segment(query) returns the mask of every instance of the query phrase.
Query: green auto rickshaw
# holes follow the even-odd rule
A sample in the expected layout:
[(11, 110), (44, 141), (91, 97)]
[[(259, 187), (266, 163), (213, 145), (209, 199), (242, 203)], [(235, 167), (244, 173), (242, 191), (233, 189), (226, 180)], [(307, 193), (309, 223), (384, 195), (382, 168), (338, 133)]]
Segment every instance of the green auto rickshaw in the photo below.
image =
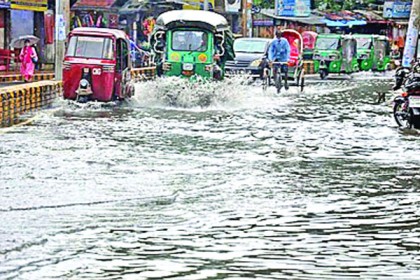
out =
[(157, 67), (158, 76), (169, 76), (188, 77), (199, 76), (219, 80), (223, 79), (225, 71), (225, 61), (234, 59), (233, 44), (233, 37), (228, 22), (223, 16), (209, 11), (187, 10), (176, 10), (163, 13), (157, 19), (154, 31), (152, 35), (151, 42), (152, 48), (155, 55), (155, 60)]
[(315, 46), (313, 58), (315, 71), (320, 74), (320, 78), (324, 79), (331, 73), (339, 74), (343, 73), (350, 74), (359, 71), (359, 68), (357, 58), (357, 42), (351, 35), (331, 34), (320, 34), (317, 38)]
[(356, 34), (358, 35), (353, 35), (357, 42), (357, 55), (359, 66), (362, 71), (385, 71), (390, 69), (391, 64), (390, 50), (389, 41), (386, 36), (372, 35)]

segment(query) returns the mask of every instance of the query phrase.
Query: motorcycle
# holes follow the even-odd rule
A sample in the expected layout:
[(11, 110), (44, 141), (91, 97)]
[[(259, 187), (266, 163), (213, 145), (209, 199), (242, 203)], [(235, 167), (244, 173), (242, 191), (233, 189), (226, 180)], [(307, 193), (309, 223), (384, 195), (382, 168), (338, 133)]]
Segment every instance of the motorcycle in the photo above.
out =
[(413, 128), (420, 129), (420, 63), (416, 63), (412, 69), (403, 68), (397, 69), (395, 76), (395, 85), (393, 88), (394, 91), (403, 88), (405, 91), (394, 99), (393, 112), (394, 117), (398, 125), (403, 128)]

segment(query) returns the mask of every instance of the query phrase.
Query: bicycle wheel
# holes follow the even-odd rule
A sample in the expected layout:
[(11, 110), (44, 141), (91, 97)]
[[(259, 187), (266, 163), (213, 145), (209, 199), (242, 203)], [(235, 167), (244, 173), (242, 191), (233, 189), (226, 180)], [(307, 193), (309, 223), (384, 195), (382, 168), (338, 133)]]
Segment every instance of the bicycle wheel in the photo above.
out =
[(275, 80), (275, 84), (277, 91), (278, 95), (281, 91), (282, 87), (282, 75), (281, 71), (277, 70), (277, 72)]
[(263, 91), (267, 91), (268, 88), (270, 84), (270, 75), (268, 71), (265, 74), (264, 72), (263, 78), (263, 82), (262, 87), (263, 85)]

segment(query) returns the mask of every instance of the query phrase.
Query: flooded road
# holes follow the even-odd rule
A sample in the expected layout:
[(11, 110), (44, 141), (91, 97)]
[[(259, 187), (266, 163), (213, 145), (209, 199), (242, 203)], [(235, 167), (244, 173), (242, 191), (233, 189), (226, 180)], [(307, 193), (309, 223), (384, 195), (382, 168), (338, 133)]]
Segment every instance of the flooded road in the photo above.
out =
[[(122, 106), (111, 108), (80, 108), (58, 101), (55, 111), (43, 111), (31, 125), (20, 127), (0, 136), (0, 279), (324, 279), (420, 279), (420, 273), (420, 136), (398, 132), (389, 105), (375, 105), (376, 93), (388, 92), (392, 81), (384, 77), (361, 76), (352, 80), (313, 81), (301, 95), (294, 89), (277, 96), (272, 89), (265, 94), (257, 87), (230, 81), (196, 88), (165, 81), (151, 82), (138, 86), (136, 99)], [(210, 106), (200, 107), (203, 97)], [(211, 92), (218, 92), (215, 98), (207, 97)], [(179, 107), (168, 106), (175, 102)]]

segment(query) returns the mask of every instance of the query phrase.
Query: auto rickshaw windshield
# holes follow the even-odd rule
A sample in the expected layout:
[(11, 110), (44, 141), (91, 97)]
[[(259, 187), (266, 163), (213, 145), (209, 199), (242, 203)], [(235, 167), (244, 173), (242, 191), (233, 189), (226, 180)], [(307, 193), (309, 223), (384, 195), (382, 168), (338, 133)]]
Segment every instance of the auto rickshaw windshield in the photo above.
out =
[(258, 40), (236, 40), (234, 43), (234, 50), (235, 52), (252, 53), (265, 53), (267, 44), (266, 41)]
[(173, 32), (172, 43), (172, 49), (175, 51), (194, 51), (205, 52), (207, 49), (207, 45), (208, 37), (207, 33), (200, 31), (191, 31), (182, 30)]
[(78, 36), (74, 36), (70, 39), (67, 51), (67, 56), (80, 57), (86, 58), (107, 59), (113, 59), (114, 55), (113, 42), (111, 38), (97, 37)]
[(318, 38), (317, 42), (316, 43), (316, 48), (320, 50), (337, 50), (339, 47), (340, 38)]
[(372, 39), (368, 38), (358, 38), (356, 39), (357, 43), (357, 49), (370, 49), (372, 45)]

